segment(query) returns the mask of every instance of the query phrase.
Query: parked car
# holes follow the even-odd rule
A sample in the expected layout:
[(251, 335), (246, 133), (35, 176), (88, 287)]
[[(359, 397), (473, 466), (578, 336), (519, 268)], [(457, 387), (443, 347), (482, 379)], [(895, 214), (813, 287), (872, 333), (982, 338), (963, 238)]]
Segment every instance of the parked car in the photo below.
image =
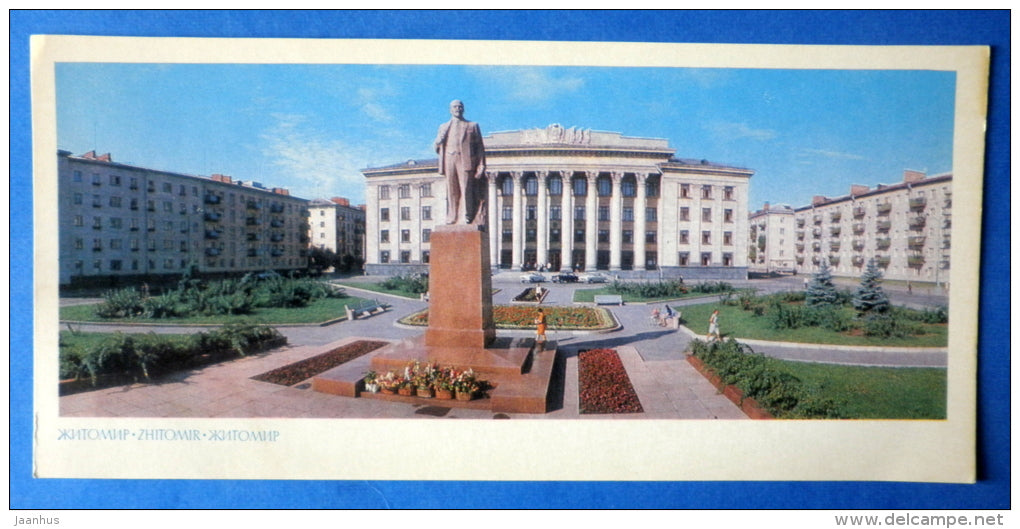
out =
[(588, 273), (582, 274), (578, 277), (578, 281), (584, 283), (605, 283), (608, 281), (608, 277), (604, 274), (596, 272)]
[(558, 274), (551, 277), (554, 283), (576, 283), (579, 279), (577, 275), (571, 272), (562, 272)]
[(544, 275), (536, 272), (531, 272), (522, 274), (520, 279), (521, 283), (539, 283), (544, 282), (548, 279)]

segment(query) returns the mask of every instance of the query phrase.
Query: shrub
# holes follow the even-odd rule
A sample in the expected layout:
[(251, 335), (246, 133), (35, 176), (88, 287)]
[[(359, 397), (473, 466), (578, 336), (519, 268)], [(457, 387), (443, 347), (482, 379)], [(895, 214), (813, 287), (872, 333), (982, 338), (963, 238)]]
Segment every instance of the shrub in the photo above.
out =
[(429, 288), (429, 278), (424, 273), (404, 276), (393, 276), (379, 283), (381, 287), (387, 290), (400, 291), (408, 292), (414, 294), (420, 294), (428, 292)]

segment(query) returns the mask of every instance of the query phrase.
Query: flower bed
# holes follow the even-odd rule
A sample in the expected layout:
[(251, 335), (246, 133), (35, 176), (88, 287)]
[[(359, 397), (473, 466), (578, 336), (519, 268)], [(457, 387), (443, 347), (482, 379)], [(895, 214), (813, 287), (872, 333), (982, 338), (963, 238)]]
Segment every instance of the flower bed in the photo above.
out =
[(596, 349), (581, 352), (578, 357), (579, 397), (580, 414), (642, 413), (643, 409), (618, 354), (613, 349)]
[[(548, 329), (575, 329), (594, 330), (609, 329), (615, 324), (606, 309), (587, 307), (563, 307), (547, 306), (542, 308), (547, 318)], [(493, 316), (497, 328), (510, 329), (535, 329), (535, 320), (538, 314), (538, 307), (530, 306), (517, 306), (499, 305), (493, 307)], [(401, 319), (400, 323), (408, 325), (421, 326), (428, 326), (428, 310), (426, 309)]]
[(385, 345), (386, 342), (362, 340), (354, 342), (304, 360), (297, 362), (251, 377), (252, 379), (287, 386), (293, 385), (313, 377), (328, 370), (364, 355)]
[(434, 363), (423, 363), (415, 361), (410, 363), (400, 373), (391, 371), (380, 374), (369, 372), (364, 379), (366, 386), (373, 383), (385, 394), (415, 395), (421, 398), (427, 398), (469, 400), (483, 396), (490, 385), (487, 381), (479, 379), (471, 368), (465, 370), (450, 366), (440, 366)]

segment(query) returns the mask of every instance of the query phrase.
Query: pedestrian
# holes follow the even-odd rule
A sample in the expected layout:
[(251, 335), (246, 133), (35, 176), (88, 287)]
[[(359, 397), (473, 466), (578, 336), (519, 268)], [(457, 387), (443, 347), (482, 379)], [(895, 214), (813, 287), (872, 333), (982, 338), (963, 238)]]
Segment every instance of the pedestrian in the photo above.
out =
[(543, 309), (539, 308), (537, 316), (535, 320), (536, 328), (536, 342), (539, 348), (538, 350), (542, 350), (546, 341), (546, 333), (547, 327), (546, 320), (546, 316)]
[(651, 315), (651, 319), (653, 324), (657, 326), (662, 326), (663, 324), (661, 316), (661, 312), (657, 308), (653, 308)]
[(719, 310), (715, 309), (710, 317), (709, 324), (709, 329), (707, 339), (710, 341), (721, 341), (721, 337), (719, 329), (718, 322)]
[(672, 323), (674, 318), (675, 318), (675, 314), (671, 307), (667, 303), (664, 307), (664, 324), (668, 327), (673, 327)]
[(907, 283), (907, 286), (908, 294), (912, 295), (912, 284), (909, 280)]

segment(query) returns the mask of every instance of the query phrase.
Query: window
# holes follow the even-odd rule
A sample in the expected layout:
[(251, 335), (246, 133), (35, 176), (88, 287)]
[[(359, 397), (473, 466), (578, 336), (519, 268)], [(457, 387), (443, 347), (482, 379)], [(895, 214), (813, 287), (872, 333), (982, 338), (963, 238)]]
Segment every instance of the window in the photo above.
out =
[(174, 241), (169, 239), (164, 239), (163, 242), (163, 249), (166, 250), (172, 250), (174, 247)]
[(420, 185), (420, 197), (432, 197), (431, 183), (424, 183)]
[(657, 222), (657, 207), (646, 207), (646, 222)]
[(725, 186), (723, 191), (724, 195), (724, 200), (734, 200), (734, 187), (732, 186)]
[(188, 250), (188, 245), (186, 240), (181, 240), (179, 243), (179, 248), (181, 252), (187, 252)]
[(94, 270), (99, 271), (103, 270), (102, 269), (102, 261), (98, 259), (95, 259), (93, 265)]
[(421, 216), (422, 220), (432, 220), (431, 210), (431, 206), (422, 206), (421, 211)]
[(405, 264), (410, 263), (410, 259), (411, 253), (410, 251), (405, 250), (400, 252), (400, 262)]
[(680, 184), (680, 198), (690, 198), (690, 185), (688, 184)]
[(550, 209), (550, 220), (561, 220), (562, 210), (560, 206), (551, 206)]
[(421, 252), (421, 262), (427, 264), (430, 262), (430, 252), (429, 250), (425, 250)]
[(74, 269), (80, 273), (83, 269), (83, 261), (79, 260), (76, 260), (74, 264)]
[(705, 199), (711, 199), (712, 197), (712, 186), (710, 185), (703, 185), (702, 188), (702, 198)]
[(429, 243), (430, 241), (431, 233), (431, 229), (422, 229), (422, 242), (425, 243)]
[(681, 266), (688, 266), (689, 264), (689, 252), (680, 252), (679, 255), (678, 264)]
[(724, 253), (723, 256), (723, 266), (729, 267), (733, 266), (733, 254), (729, 253)]
[(320, 228), (324, 228), (325, 226), (325, 221), (320, 221)]
[(388, 200), (390, 197), (390, 189), (388, 185), (383, 185), (378, 187), (378, 195), (380, 200)]
[(574, 210), (574, 220), (582, 221), (585, 220), (585, 206), (575, 206)]
[(656, 244), (657, 236), (657, 232), (653, 231), (647, 231), (645, 235), (645, 243), (648, 244)]
[(164, 221), (164, 231), (173, 231), (174, 229), (174, 225), (173, 221)]
[(390, 222), (389, 208), (381, 208), (380, 211), (380, 221), (383, 222)]
[(512, 207), (506, 206), (505, 205), (502, 209), (502, 220), (506, 221), (508, 220), (512, 220), (513, 218), (513, 212)]
[(138, 179), (135, 177), (131, 177), (129, 180), (129, 189), (132, 190), (137, 190), (138, 188)]
[(101, 175), (98, 173), (94, 173), (92, 176), (92, 184), (97, 186), (101, 185)]
[(702, 208), (702, 221), (705, 222), (711, 222), (712, 220), (712, 209), (710, 208)]
[(383, 243), (388, 243), (390, 242), (389, 237), (389, 230), (381, 230), (380, 233), (380, 242)]
[(681, 207), (680, 210), (680, 221), (688, 221), (690, 220), (689, 209), (688, 207)]
[(587, 196), (587, 183), (586, 179), (582, 178), (572, 180), (573, 194), (575, 196)]
[(598, 230), (597, 239), (599, 243), (609, 243), (609, 230), (600, 229)]
[(100, 229), (102, 228), (102, 224), (101, 217), (94, 217), (93, 220), (93, 229)]
[(537, 206), (530, 205), (526, 207), (526, 220), (532, 221), (537, 219)]
[(624, 197), (634, 197), (636, 194), (636, 184), (635, 180), (631, 179), (624, 179), (621, 183), (621, 192)]
[(732, 232), (727, 231), (723, 233), (723, 244), (729, 246), (733, 245), (733, 241)]
[(559, 242), (561, 238), (561, 230), (557, 228), (554, 228), (550, 229), (550, 241), (555, 242)]
[(585, 229), (576, 229), (575, 231), (574, 238), (574, 242), (577, 243), (584, 243), (585, 241)]
[(130, 247), (131, 251), (138, 251), (140, 246), (139, 245), (139, 240), (136, 238), (132, 238), (130, 241)]
[(122, 218), (116, 217), (111, 217), (110, 222), (111, 228), (116, 229), (122, 229), (123, 225), (123, 221)]
[(729, 223), (735, 222), (734, 221), (733, 214), (733, 210), (731, 209), (725, 209), (724, 212), (724, 222)]
[(650, 198), (659, 196), (659, 180), (648, 179), (646, 185), (646, 197)]
[(711, 253), (706, 252), (701, 254), (701, 265), (704, 266), (710, 266), (711, 264)]
[(111, 186), (120, 186), (121, 184), (121, 177), (118, 175), (110, 175), (109, 178), (109, 182)]
[(102, 249), (102, 240), (98, 238), (94, 238), (96, 239), (93, 239), (93, 251), (101, 251)]
[(624, 207), (622, 210), (622, 221), (629, 222), (634, 220), (634, 211), (633, 207)]
[(513, 230), (511, 229), (504, 229), (502, 232), (502, 242), (512, 242), (513, 234)]
[(110, 196), (109, 199), (109, 205), (112, 207), (120, 208), (122, 205), (122, 198), (119, 196)]
[(400, 184), (398, 187), (398, 197), (403, 199), (404, 198), (410, 198), (410, 184)]
[(681, 230), (679, 234), (679, 243), (682, 244), (689, 244), (689, 231), (687, 230)]
[(179, 186), (178, 195), (181, 196), (187, 196), (187, 188), (184, 184), (180, 184)]
[(612, 192), (612, 182), (610, 178), (606, 177), (600, 177), (596, 180), (598, 196), (610, 196)]
[(404, 243), (409, 243), (411, 238), (410, 237), (410, 230), (408, 229), (403, 229), (405, 230), (401, 230), (401, 242)]
[(174, 261), (172, 258), (168, 258), (164, 260), (163, 267), (165, 269), (173, 269), (174, 267)]
[(525, 241), (528, 242), (535, 242), (537, 237), (537, 230), (533, 228), (530, 228), (526, 230), (526, 234)]
[(72, 172), (72, 181), (75, 182), (82, 182), (83, 178), (82, 172), (78, 170)]
[(94, 207), (98, 208), (102, 206), (101, 200), (101, 196), (97, 194), (96, 194), (94, 195), (93, 196), (93, 207)]
[(709, 231), (702, 231), (702, 236), (701, 240), (702, 244), (711, 244), (711, 232)]
[(513, 183), (513, 179), (508, 177), (504, 177), (501, 183), (501, 194), (504, 196), (512, 196), (514, 187)]
[(622, 230), (622, 242), (625, 244), (629, 244), (633, 243), (633, 230)]
[(380, 252), (380, 263), (384, 264), (389, 263), (390, 259), (390, 252), (385, 250)]
[(75, 193), (73, 196), (73, 204), (76, 205), (82, 205), (83, 203), (83, 195), (80, 193)]
[(548, 181), (549, 190), (549, 194), (555, 196), (562, 195), (563, 183), (561, 178), (550, 178)]
[(84, 242), (82, 238), (76, 238), (74, 241), (74, 248), (80, 250), (84, 248)]
[(610, 221), (610, 211), (608, 206), (598, 206), (598, 221)]
[(537, 195), (538, 189), (538, 179), (533, 176), (525, 179), (524, 186), (524, 191), (527, 196), (533, 196)]
[(162, 185), (162, 192), (167, 193), (172, 193), (172, 184), (168, 182), (164, 182)]
[(401, 220), (407, 221), (412, 219), (411, 218), (410, 207), (400, 207), (400, 214)]
[(173, 209), (173, 202), (169, 201), (164, 201), (163, 204), (163, 211), (168, 213), (172, 213)]

